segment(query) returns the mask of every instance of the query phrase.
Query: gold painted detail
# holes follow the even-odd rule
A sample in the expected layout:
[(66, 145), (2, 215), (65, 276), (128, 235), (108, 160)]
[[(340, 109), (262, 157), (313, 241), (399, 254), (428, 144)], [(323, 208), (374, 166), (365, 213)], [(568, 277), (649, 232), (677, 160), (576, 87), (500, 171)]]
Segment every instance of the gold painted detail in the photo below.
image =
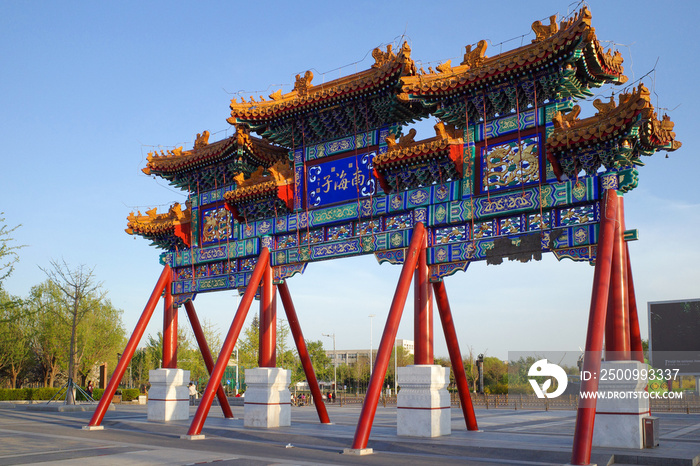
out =
[(510, 186), (515, 183), (527, 183), (539, 180), (539, 144), (533, 141), (533, 144), (507, 144), (491, 147), (486, 155), (486, 166), (487, 172), (484, 178), (484, 184), (487, 189)]
[(353, 217), (357, 215), (357, 204), (351, 204), (349, 205), (343, 206), (336, 208), (329, 209), (322, 211), (316, 211), (314, 214), (314, 221), (319, 223), (315, 224), (332, 222), (336, 220), (346, 219)]
[(370, 69), (328, 82), (312, 86), (313, 73), (309, 70), (302, 75), (296, 75), (293, 91), (284, 94), (279, 90), (269, 95), (271, 100), (261, 99), (260, 103), (251, 97), (250, 102), (242, 98), (240, 102), (235, 98), (230, 101), (231, 117), (226, 120), (234, 125), (243, 120), (254, 118), (267, 118), (303, 105), (315, 105), (335, 99), (340, 95), (351, 92), (366, 92), (365, 89), (370, 89), (385, 83), (386, 77), (398, 72), (403, 75), (410, 75), (415, 74), (415, 65), (410, 56), (411, 50), (409, 44), (404, 42), (398, 53), (394, 53), (390, 45), (385, 52), (378, 48), (371, 52), (376, 62)]
[(399, 138), (397, 143), (396, 136), (392, 134), (386, 137), (387, 146), (387, 152), (376, 155), (372, 163), (378, 167), (388, 164), (397, 163), (417, 157), (429, 157), (430, 154), (448, 149), (450, 145), (457, 144), (463, 144), (462, 132), (453, 125), (442, 122), (438, 122), (434, 127), (435, 133), (435, 137), (415, 142), (416, 130), (412, 128), (407, 134)]
[(231, 228), (232, 220), (231, 213), (223, 207), (217, 209), (211, 210), (204, 213), (204, 224), (202, 228), (202, 240), (204, 243), (224, 240), (231, 237)]
[(293, 91), (296, 91), (299, 96), (306, 96), (311, 85), (311, 81), (313, 80), (313, 71), (307, 70), (302, 78), (298, 73), (296, 76)]
[(575, 105), (570, 112), (566, 113), (562, 113), (561, 111), (557, 111), (552, 120), (553, 124), (555, 128), (569, 128), (575, 125), (579, 121), (578, 116), (581, 112), (581, 108), (579, 105)]
[[(580, 109), (577, 105), (569, 115), (562, 115), (560, 111), (553, 117), (554, 131), (547, 141), (548, 150), (556, 149), (561, 151), (560, 147), (587, 144), (594, 140), (603, 141), (614, 137), (622, 132), (628, 131), (633, 124), (638, 124), (636, 117), (640, 115), (642, 120), (648, 120), (640, 126), (650, 125), (659, 143), (671, 145), (668, 150), (675, 150), (682, 144), (675, 140), (675, 134), (672, 130), (674, 125), (670, 118), (666, 115), (659, 121), (651, 103), (650, 92), (641, 82), (638, 87), (631, 92), (619, 94), (617, 105), (612, 97), (610, 101), (606, 103), (596, 99), (594, 105), (598, 111), (594, 116), (581, 120), (577, 118)], [(629, 141), (621, 141), (622, 145), (629, 144)]]
[(175, 203), (167, 213), (157, 214), (157, 207), (146, 211), (146, 215), (142, 215), (139, 210), (136, 215), (132, 211), (127, 218), (128, 222), (126, 232), (131, 235), (136, 234), (147, 235), (171, 233), (175, 225), (187, 224), (191, 222), (191, 210), (188, 205), (184, 212), (179, 203)]
[[(512, 210), (530, 208), (535, 205), (528, 192), (524, 195), (519, 194), (501, 197), (497, 199), (492, 199), (489, 203), (488, 200), (482, 210), (483, 214), (489, 214)], [(491, 225), (487, 223), (486, 225)]]
[(472, 44), (465, 46), (465, 52), (463, 60), (460, 65), (464, 66), (468, 69), (477, 67), (481, 66), (486, 58), (489, 58), (485, 54), (488, 43), (482, 39), (477, 43), (476, 47), (472, 51)]
[(547, 39), (551, 37), (558, 32), (559, 29), (557, 23), (557, 14), (550, 16), (550, 25), (543, 25), (541, 21), (536, 21), (532, 23), (532, 29), (536, 36), (532, 43), (540, 42)]
[(578, 182), (577, 181), (573, 187), (572, 192), (572, 193), (576, 199), (577, 200), (582, 200), (584, 197), (586, 193), (586, 188), (585, 184), (579, 181)]
[(375, 48), (372, 52), (372, 56), (375, 60), (375, 62), (372, 66), (372, 68), (379, 68), (385, 65), (396, 58), (396, 56), (392, 50), (392, 44), (388, 44), (387, 47), (386, 52), (383, 52), (379, 47)]
[(194, 144), (194, 148), (195, 150), (200, 149), (208, 145), (208, 143), (210, 135), (209, 131), (205, 130), (202, 134), (198, 133)]
[(494, 79), (495, 76), (509, 73), (513, 70), (536, 66), (536, 64), (551, 59), (552, 55), (576, 50), (596, 54), (595, 59), (599, 62), (602, 69), (595, 72), (603, 79), (618, 83), (626, 82), (621, 66), (614, 67), (612, 59), (619, 60), (613, 55), (608, 55), (600, 51), (595, 34), (595, 30), (591, 26), (591, 15), (589, 10), (585, 7), (574, 16), (556, 26), (556, 16), (550, 19), (550, 25), (543, 25), (540, 21), (533, 24), (537, 39), (530, 44), (490, 57), (485, 56), (487, 42), (482, 40), (474, 47), (466, 46), (464, 58), (459, 66), (443, 63), (439, 68), (437, 74), (431, 67), (428, 74), (421, 70), (419, 74), (402, 76), (401, 80), (403, 84), (399, 99), (409, 101), (422, 95), (436, 96), (454, 89), (477, 85), (480, 81)]
[(609, 113), (616, 108), (616, 104), (613, 96), (611, 95), (609, 102), (605, 103), (600, 99), (596, 99), (593, 101), (593, 105), (598, 111), (597, 115), (601, 115)]
[(237, 185), (237, 189), (254, 186), (270, 182), (274, 182), (275, 185), (282, 185), (291, 184), (292, 182), (293, 173), (289, 164), (284, 161), (279, 161), (272, 166), (266, 169), (261, 166), (246, 179), (242, 172), (233, 177)]

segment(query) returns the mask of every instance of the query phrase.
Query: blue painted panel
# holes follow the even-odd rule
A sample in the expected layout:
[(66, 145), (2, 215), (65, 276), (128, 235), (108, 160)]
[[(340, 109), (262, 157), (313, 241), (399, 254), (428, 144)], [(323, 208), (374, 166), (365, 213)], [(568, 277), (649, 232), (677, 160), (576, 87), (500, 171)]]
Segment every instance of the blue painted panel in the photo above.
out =
[(372, 162), (376, 151), (357, 155), (353, 155), (332, 161), (309, 165), (307, 169), (307, 189), (308, 193), (307, 200), (309, 207), (318, 207), (375, 195), (377, 184), (372, 171), (373, 167)]

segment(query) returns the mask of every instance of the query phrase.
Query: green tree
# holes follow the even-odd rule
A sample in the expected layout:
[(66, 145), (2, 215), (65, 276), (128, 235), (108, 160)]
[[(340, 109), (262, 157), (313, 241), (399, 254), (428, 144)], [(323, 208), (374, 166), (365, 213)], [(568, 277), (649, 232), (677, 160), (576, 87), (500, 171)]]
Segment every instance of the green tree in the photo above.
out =
[(67, 360), (65, 348), (69, 347), (68, 336), (70, 332), (65, 320), (56, 317), (67, 313), (62, 307), (64, 304), (60, 295), (60, 291), (52, 282), (48, 280), (41, 284), (34, 286), (30, 292), (29, 306), (32, 308), (31, 312), (33, 329), (32, 336), (32, 347), (44, 387), (53, 387), (56, 379), (62, 367), (65, 367)]
[[(160, 368), (162, 364), (163, 344), (163, 335), (160, 330), (155, 336), (149, 334), (147, 338), (148, 340), (145, 350), (148, 356), (148, 364), (149, 370)], [(180, 364), (190, 356), (191, 347), (188, 338), (187, 332), (182, 326), (178, 326), (177, 351), (178, 359), (178, 363), (183, 369), (190, 370)]]
[(77, 327), (76, 338), (75, 362), (81, 385), (85, 386), (88, 378), (94, 367), (100, 363), (107, 363), (109, 367), (116, 367), (117, 353), (125, 348), (126, 340), (126, 333), (121, 319), (122, 311), (114, 307), (110, 301), (105, 299), (91, 304), (92, 311), (85, 316)]
[(18, 246), (10, 244), (14, 241), (13, 232), (20, 226), (8, 227), (5, 222), (4, 213), (0, 211), (0, 287), (2, 284), (3, 280), (10, 276), (14, 269), (15, 264), (19, 261), (19, 257), (17, 253), (18, 250), (24, 246)]
[(237, 344), (239, 351), (239, 359), (241, 368), (253, 368), (258, 366), (259, 342), (259, 330), (260, 322), (257, 312), (248, 327), (244, 329), (242, 337), (241, 339), (240, 336)]
[(16, 298), (12, 297), (0, 288), (0, 318), (4, 322), (0, 327), (0, 369), (8, 375), (11, 387), (18, 388), (17, 380), (26, 372), (33, 360), (31, 348), (31, 325), (29, 317), (22, 306), (14, 304), (10, 305), (6, 304), (16, 302)]
[(484, 357), (484, 386), (488, 388), (490, 393), (504, 393), (507, 391), (508, 377), (508, 367), (505, 362), (495, 357)]
[(150, 365), (148, 352), (146, 348), (138, 348), (134, 353), (131, 361), (132, 373), (132, 383), (144, 392), (146, 384), (148, 381), (149, 371), (152, 367)]
[(351, 385), (355, 387), (356, 394), (358, 393), (363, 389), (367, 387), (369, 381), (370, 375), (370, 370), (369, 357), (366, 355), (358, 355), (356, 363), (352, 366), (352, 377), (355, 382)]
[(299, 360), (296, 349), (292, 349), (289, 345), (287, 340), (290, 333), (290, 329), (286, 320), (278, 319), (277, 332), (277, 341), (276, 345), (277, 359), (277, 367), (293, 370)]
[[(182, 361), (182, 368), (190, 371), (190, 376), (192, 380), (208, 380), (209, 374), (204, 359), (197, 343), (194, 333), (191, 330), (188, 334), (188, 350), (185, 352), (178, 348), (178, 362)], [(218, 353), (222, 344), (221, 336), (217, 326), (205, 318), (201, 323), (203, 334), (215, 363), (218, 357)]]
[[(330, 363), (330, 359), (325, 352), (322, 341), (319, 340), (315, 341), (306, 340), (306, 344), (308, 353), (312, 363), (312, 366), (318, 382), (332, 380), (333, 374), (332, 366)], [(293, 379), (298, 381), (307, 380), (300, 360), (297, 360), (293, 373)]]
[(42, 269), (46, 274), (49, 280), (60, 290), (62, 299), (64, 303), (71, 330), (68, 357), (68, 387), (66, 398), (66, 404), (75, 404), (72, 386), (77, 377), (78, 366), (76, 362), (76, 356), (77, 350), (76, 343), (78, 331), (78, 326), (86, 316), (94, 311), (96, 307), (100, 305), (104, 299), (105, 293), (102, 289), (102, 284), (95, 281), (94, 270), (81, 265), (73, 269), (64, 261), (51, 261), (51, 269)]

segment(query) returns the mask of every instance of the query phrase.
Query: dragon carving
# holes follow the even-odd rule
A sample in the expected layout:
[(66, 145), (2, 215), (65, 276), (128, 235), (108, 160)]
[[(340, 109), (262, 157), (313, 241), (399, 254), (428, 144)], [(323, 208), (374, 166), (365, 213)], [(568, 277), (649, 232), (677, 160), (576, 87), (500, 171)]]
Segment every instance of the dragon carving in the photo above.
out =
[(476, 47), (472, 51), (472, 44), (465, 46), (465, 52), (463, 62), (462, 60), (461, 65), (467, 65), (468, 69), (476, 67), (481, 66), (483, 62), (487, 57), (485, 53), (487, 46), (487, 42), (482, 39), (477, 43)]

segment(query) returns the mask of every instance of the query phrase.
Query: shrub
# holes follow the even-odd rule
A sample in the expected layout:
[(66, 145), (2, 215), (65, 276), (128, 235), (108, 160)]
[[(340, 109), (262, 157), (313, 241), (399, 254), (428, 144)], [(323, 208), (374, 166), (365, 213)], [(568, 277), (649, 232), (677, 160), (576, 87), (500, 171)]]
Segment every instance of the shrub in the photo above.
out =
[(31, 388), (9, 389), (0, 389), (0, 400), (7, 401), (34, 400), (35, 401), (49, 401), (60, 389), (58, 388), (44, 387), (42, 388)]

